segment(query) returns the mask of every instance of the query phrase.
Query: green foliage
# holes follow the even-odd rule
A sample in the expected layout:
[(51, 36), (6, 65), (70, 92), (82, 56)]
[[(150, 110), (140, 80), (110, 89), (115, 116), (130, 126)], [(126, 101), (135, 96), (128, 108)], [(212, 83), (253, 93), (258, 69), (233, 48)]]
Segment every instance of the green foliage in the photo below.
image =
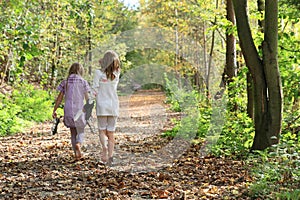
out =
[[(1, 117), (0, 126), (0, 135), (2, 136), (24, 131), (24, 129), (35, 122), (41, 122), (52, 119), (53, 98), (47, 91), (40, 89), (36, 88), (28, 83), (22, 83), (17, 86), (14, 90), (10, 96), (5, 96), (0, 93), (0, 96), (2, 100), (0, 104), (0, 119)], [(62, 109), (58, 112), (62, 113)]]
[(17, 114), (17, 116), (25, 120), (32, 121), (41, 122), (46, 120), (51, 119), (52, 111), (51, 107), (53, 107), (52, 102), (53, 104), (53, 99), (49, 94), (47, 91), (34, 88), (34, 86), (29, 84), (24, 83), (26, 84), (22, 84), (14, 90), (12, 96), (12, 100), (15, 104), (19, 106), (19, 111)]
[(276, 194), (276, 198), (282, 200), (299, 200), (300, 198), (300, 189), (294, 189), (296, 190), (285, 192), (283, 192)]
[(183, 111), (191, 104), (194, 103), (193, 107), (198, 107), (198, 101), (200, 97), (198, 92), (190, 88), (191, 87), (187, 85), (183, 86), (179, 86), (185, 83), (186, 81), (182, 79), (178, 80), (179, 79), (172, 77), (168, 77), (165, 73), (165, 87), (167, 98), (166, 103), (169, 103), (171, 107), (170, 106), (171, 110), (178, 112)]
[(253, 121), (244, 113), (238, 111), (234, 113), (230, 112), (227, 112), (226, 117), (226, 122), (216, 144), (212, 146), (212, 153), (217, 156), (221, 156), (222, 155), (238, 157), (238, 158), (243, 157), (247, 155), (252, 143), (254, 135), (254, 128)]
[(212, 153), (218, 156), (223, 155), (229, 156), (244, 157), (248, 152), (252, 144), (254, 136), (254, 124), (252, 119), (248, 116), (247, 112), (247, 104), (244, 103), (247, 102), (246, 85), (246, 80), (245, 75), (247, 72), (247, 68), (241, 68), (238, 74), (228, 86), (227, 92), (228, 97), (227, 110), (225, 116), (225, 122), (222, 131), (218, 140), (212, 147)]
[(170, 109), (177, 112), (180, 112), (181, 110), (179, 102), (179, 94), (180, 96), (182, 95), (178, 92), (175, 91), (178, 91), (178, 81), (176, 79), (172, 79), (170, 80), (165, 74), (166, 88), (166, 92), (167, 98), (166, 103), (170, 104)]
[[(29, 62), (36, 56), (40, 56), (42, 53), (38, 46), (39, 37), (38, 33), (40, 27), (38, 22), (40, 18), (32, 12), (34, 7), (37, 5), (36, 2), (12, 1), (3, 1), (5, 2), (0, 2), (1, 8), (3, 11), (1, 15), (0, 30), (3, 34), (1, 36), (1, 45), (0, 56), (4, 62), (10, 64), (8, 81), (20, 80), (20, 75), (24, 76), (28, 72), (23, 70), (24, 66)], [(0, 77), (4, 76), (4, 74), (0, 74)]]
[[(195, 130), (195, 138), (204, 138), (209, 130), (211, 114), (211, 108), (206, 105), (203, 104), (203, 106), (200, 106), (199, 109), (197, 118), (197, 122), (195, 124), (195, 118), (194, 120), (195, 115), (190, 115), (192, 116), (185, 117), (179, 120), (173, 119), (174, 127), (170, 130), (167, 131), (163, 133), (163, 136), (171, 137), (175, 137), (178, 136), (178, 133), (187, 133), (191, 131), (191, 130)], [(187, 138), (189, 137), (184, 137)]]
[(299, 22), (299, 14), (300, 4), (298, 0), (280, 0), (279, 3), (279, 9), (280, 17), (286, 17), (290, 19), (297, 19)]
[[(35, 1), (26, 1), (16, 0), (14, 1), (0, 1), (1, 12), (0, 21), (0, 29), (1, 33), (0, 40), (0, 80), (4, 78), (6, 82), (8, 81), (12, 82), (17, 81), (21, 78), (42, 82), (48, 87), (52, 84), (55, 78), (61, 79), (61, 76), (65, 76), (65, 72), (71, 63), (77, 61), (84, 63), (89, 52), (100, 46), (103, 41), (108, 38), (123, 31), (132, 29), (137, 25), (136, 11), (126, 8), (122, 2), (116, 0), (112, 1), (80, 0), (76, 1), (66, 0), (53, 1), (47, 0), (41, 2)], [(49, 77), (48, 79), (44, 76), (45, 72)]]
[(257, 151), (252, 155), (249, 158), (247, 162), (251, 167), (253, 176), (254, 176), (256, 181), (250, 186), (249, 194), (255, 198), (263, 198), (268, 197), (272, 199), (299, 199), (299, 194), (300, 180), (300, 147), (299, 143), (295, 143), (295, 141), (291, 135), (283, 135), (281, 143), (273, 146), (269, 148), (264, 151)]
[(173, 129), (164, 133), (163, 136), (182, 137), (188, 139), (193, 139), (196, 137), (200, 137), (200, 135), (204, 135), (207, 131), (209, 126), (209, 122), (208, 118), (210, 118), (211, 110), (209, 106), (206, 106), (205, 102), (200, 103), (201, 94), (195, 90), (191, 89), (186, 85), (182, 88), (179, 83), (184, 83), (184, 80), (179, 80), (175, 78), (167, 77), (165, 74), (165, 83), (166, 81), (165, 87), (167, 98), (166, 102), (170, 105), (170, 109), (174, 111), (182, 113), (181, 120), (175, 121), (175, 125)]
[(293, 33), (292, 30), (291, 32), (279, 34), (279, 48), (280, 46), (279, 55), (279, 61), (282, 79), (283, 90), (284, 94), (284, 98), (285, 104), (286, 102), (285, 110), (287, 110), (291, 109), (293, 105), (298, 100), (299, 96), (299, 86), (298, 81), (300, 77), (300, 71), (299, 67), (300, 61), (299, 56), (300, 58), (300, 51), (293, 51), (293, 49), (300, 49), (300, 45), (299, 40)]
[[(194, 105), (194, 110), (189, 107), (192, 113), (197, 113), (197, 117), (195, 114), (181, 119), (175, 122), (175, 125), (173, 129), (163, 134), (165, 135), (174, 137), (181, 132), (188, 132), (188, 129), (192, 130), (196, 128), (196, 138), (205, 139), (209, 143), (212, 153), (217, 156), (223, 155), (240, 157), (245, 156), (251, 147), (254, 135), (254, 125), (252, 119), (248, 117), (247, 113), (245, 113), (246, 107), (246, 95), (243, 88), (245, 88), (246, 83), (241, 72), (239, 76), (233, 81), (229, 87), (232, 88), (228, 95), (230, 98), (227, 105), (227, 111), (222, 109), (221, 107), (214, 108), (213, 104), (207, 100), (206, 96), (194, 90), (190, 91), (183, 90), (178, 88), (178, 79), (166, 79), (166, 83), (167, 103), (169, 103), (171, 109), (178, 112), (182, 112), (184, 110), (184, 106), (188, 99), (196, 99), (197, 101)], [(213, 109), (219, 109), (219, 111), (225, 113), (225, 123), (217, 119), (212, 118)], [(219, 123), (220, 126), (224, 126), (219, 130), (222, 134), (216, 133), (212, 133), (212, 128), (215, 123)], [(232, 111), (232, 109), (237, 107), (237, 111)]]
[(145, 90), (149, 90), (158, 89), (163, 90), (164, 89), (162, 85), (154, 83), (150, 83), (148, 84), (142, 85), (142, 89)]
[(0, 102), (0, 119), (1, 117), (0, 126), (0, 136), (3, 136), (9, 133), (10, 133), (21, 130), (19, 119), (16, 115), (19, 111), (20, 113), (20, 108), (19, 106), (12, 103), (9, 98), (8, 98), (1, 93), (0, 92), (0, 97), (2, 100), (2, 102)]
[(300, 61), (300, 45), (299, 41), (300, 37), (296, 33), (300, 31), (300, 25), (298, 17), (294, 16), (293, 11), (296, 10), (292, 7), (287, 7), (287, 5), (282, 5), (280, 8), (280, 15), (282, 23), (279, 24), (279, 29), (280, 27), (278, 46), (279, 46), (279, 51), (278, 56), (281, 74), (282, 83), (283, 91), (283, 99), (284, 103), (283, 112), (282, 134), (283, 140), (282, 142), (288, 142), (287, 137), (299, 143), (300, 139), (300, 136), (295, 134), (299, 131), (300, 124), (299, 97), (300, 97), (299, 88), (300, 71), (299, 67)]

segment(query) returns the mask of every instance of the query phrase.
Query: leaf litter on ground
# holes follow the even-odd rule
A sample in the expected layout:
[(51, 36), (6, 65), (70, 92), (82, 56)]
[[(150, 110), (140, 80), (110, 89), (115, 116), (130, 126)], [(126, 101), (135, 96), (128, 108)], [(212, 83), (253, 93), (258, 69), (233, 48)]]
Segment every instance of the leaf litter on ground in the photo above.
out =
[[(0, 138), (0, 150), (1, 154), (0, 161), (0, 199), (247, 199), (247, 185), (252, 181), (244, 162), (227, 158), (201, 155), (201, 144), (192, 144), (187, 141), (161, 137), (161, 133), (173, 126), (171, 118), (180, 116), (180, 114), (169, 111), (164, 103), (165, 97), (163, 93), (158, 91), (141, 91), (128, 98), (120, 98), (121, 111), (116, 136), (115, 166), (110, 167), (103, 165), (100, 161), (101, 148), (97, 134), (92, 133), (87, 128), (84, 151), (85, 159), (75, 162), (69, 138), (69, 131), (60, 123), (58, 134), (51, 135), (51, 123), (45, 123), (34, 127), (28, 132)], [(174, 156), (174, 151), (182, 152)]]

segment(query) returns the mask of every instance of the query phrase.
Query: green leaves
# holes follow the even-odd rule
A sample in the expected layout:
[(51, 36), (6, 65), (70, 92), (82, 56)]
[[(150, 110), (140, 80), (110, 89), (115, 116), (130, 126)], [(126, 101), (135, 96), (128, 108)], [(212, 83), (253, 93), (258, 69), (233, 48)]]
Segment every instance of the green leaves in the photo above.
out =
[(14, 131), (19, 131), (21, 130), (20, 123), (18, 127), (18, 119), (16, 115), (21, 110), (19, 106), (17, 105), (16, 105), (9, 100), (9, 98), (1, 93), (0, 94), (0, 99), (2, 99), (2, 101), (0, 103), (0, 119), (1, 117), (0, 126), (0, 136), (3, 136), (10, 133), (14, 133)]
[(52, 118), (52, 110), (54, 98), (47, 91), (36, 88), (33, 86), (26, 83), (22, 83), (17, 87), (13, 90), (11, 95), (4, 95), (0, 92), (0, 97), (2, 100), (0, 103), (0, 119), (1, 117), (0, 126), (0, 134), (1, 136), (19, 132), (24, 131), (24, 129), (33, 122), (43, 122)]
[(127, 10), (122, 3), (118, 1), (92, 1), (80, 0), (76, 1), (70, 0), (64, 0), (54, 1), (46, 0), (42, 2), (36, 1), (1, 1), (0, 4), (2, 11), (0, 18), (0, 31), (4, 34), (1, 34), (0, 51), (1, 65), (7, 65), (7, 73), (1, 74), (0, 79), (4, 76), (6, 80), (17, 81), (22, 73), (24, 79), (31, 79), (34, 77), (38, 82), (41, 81), (43, 73), (50, 73), (50, 78), (46, 84), (52, 84), (52, 80), (58, 76), (58, 80), (65, 76), (65, 72), (69, 66), (70, 63), (78, 60), (83, 63), (88, 52), (95, 48), (109, 36), (135, 27), (137, 20), (135, 11)]
[(17, 116), (23, 119), (30, 121), (43, 122), (43, 121), (51, 119), (52, 109), (50, 109), (54, 106), (52, 105), (54, 98), (49, 95), (47, 91), (41, 90), (39, 90), (28, 84), (23, 84), (13, 91), (12, 99), (15, 104), (20, 106), (20, 112), (17, 113)]
[(265, 197), (267, 196), (271, 198), (280, 197), (283, 199), (285, 199), (290, 196), (290, 197), (297, 196), (299, 193), (298, 189), (300, 180), (300, 146), (293, 142), (289, 143), (284, 142), (274, 146), (264, 151), (256, 151), (257, 155), (252, 155), (247, 162), (253, 165), (252, 169), (252, 173), (257, 180), (250, 186), (249, 190), (252, 197)]

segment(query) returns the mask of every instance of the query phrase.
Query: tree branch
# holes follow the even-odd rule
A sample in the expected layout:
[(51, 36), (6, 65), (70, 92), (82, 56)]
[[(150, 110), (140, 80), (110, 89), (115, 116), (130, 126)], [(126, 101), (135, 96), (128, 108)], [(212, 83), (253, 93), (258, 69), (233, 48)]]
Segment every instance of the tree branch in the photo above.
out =
[(258, 54), (258, 52), (254, 43), (253, 37), (252, 36), (248, 18), (247, 9), (247, 0), (233, 0), (233, 2), (236, 18), (236, 22), (238, 33), (240, 45), (245, 59), (246, 64), (249, 69), (250, 73), (255, 77), (255, 74), (259, 75), (263, 74), (263, 69), (261, 69), (261, 65), (262, 61)]
[(281, 47), (279, 48), (287, 51), (296, 53), (300, 53), (300, 50), (294, 49), (289, 49), (281, 45), (278, 47)]

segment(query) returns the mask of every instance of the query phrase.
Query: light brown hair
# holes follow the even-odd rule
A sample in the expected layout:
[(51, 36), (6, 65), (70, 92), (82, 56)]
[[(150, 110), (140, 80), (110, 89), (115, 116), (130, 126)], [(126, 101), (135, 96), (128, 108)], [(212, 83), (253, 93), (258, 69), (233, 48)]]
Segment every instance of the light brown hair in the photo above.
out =
[(69, 70), (68, 77), (72, 74), (77, 74), (81, 76), (83, 76), (84, 72), (84, 70), (83, 66), (79, 63), (73, 63), (70, 68)]
[(100, 63), (103, 73), (104, 71), (108, 79), (113, 80), (115, 79), (115, 75), (113, 73), (114, 71), (119, 70), (120, 66), (120, 62), (119, 57), (117, 53), (111, 50), (109, 50), (105, 52), (104, 56), (100, 61)]
[(68, 84), (68, 80), (70, 75), (72, 74), (76, 74), (82, 76), (83, 76), (84, 72), (84, 70), (83, 66), (79, 63), (73, 63), (70, 68), (68, 74), (68, 76), (66, 82), (66, 90), (67, 92)]

